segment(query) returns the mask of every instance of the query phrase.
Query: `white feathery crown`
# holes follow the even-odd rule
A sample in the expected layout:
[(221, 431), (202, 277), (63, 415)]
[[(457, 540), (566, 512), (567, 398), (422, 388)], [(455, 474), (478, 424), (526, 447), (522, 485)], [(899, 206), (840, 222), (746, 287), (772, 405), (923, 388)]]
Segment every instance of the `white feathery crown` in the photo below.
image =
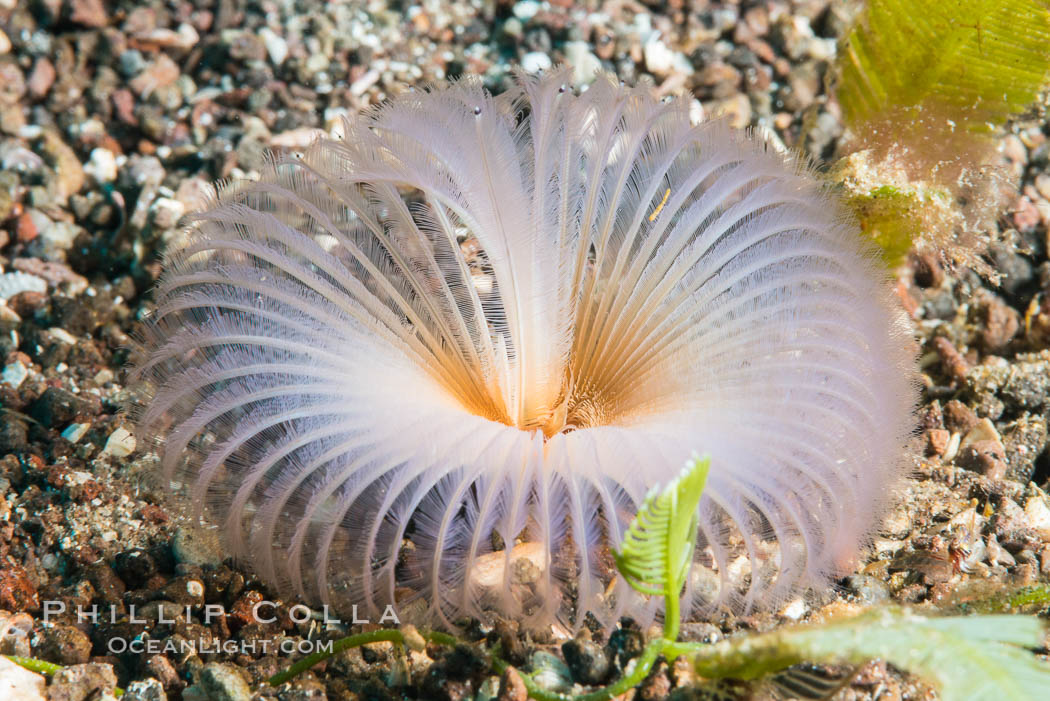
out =
[(650, 487), (673, 479), (694, 450), (711, 456), (710, 476), (699, 509), (699, 535), (682, 610), (695, 614), (769, 606), (845, 572), (872, 529), (899, 475), (914, 397), (909, 336), (891, 301), (885, 273), (838, 204), (802, 165), (719, 123), (691, 124), (685, 101), (661, 101), (603, 75), (577, 95), (561, 70), (545, 78), (518, 77), (515, 89), (493, 98), (475, 80), (404, 95), (346, 122), (343, 140), (322, 139), (298, 158), (275, 161), (260, 181), (222, 187), (212, 208), (198, 215), (184, 247), (169, 254), (135, 374), (146, 390), (136, 421), (161, 454), (160, 470), (200, 514), (219, 525), (227, 548), (279, 591), (340, 608), (381, 611), (388, 603), (436, 626), (492, 611), (537, 625), (579, 626), (588, 613), (606, 625), (627, 614), (644, 621), (659, 613), (617, 578), (610, 554)]

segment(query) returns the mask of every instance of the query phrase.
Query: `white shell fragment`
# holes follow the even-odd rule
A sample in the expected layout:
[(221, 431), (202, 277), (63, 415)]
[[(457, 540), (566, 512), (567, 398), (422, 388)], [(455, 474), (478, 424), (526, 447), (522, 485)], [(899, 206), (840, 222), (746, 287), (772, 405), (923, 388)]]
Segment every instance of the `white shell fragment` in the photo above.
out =
[(35, 275), (19, 271), (14, 271), (0, 275), (0, 299), (7, 300), (16, 295), (22, 292), (29, 291), (43, 293), (47, 291), (47, 282), (43, 279)]
[(136, 439), (127, 429), (120, 427), (113, 431), (108, 438), (103, 450), (103, 454), (115, 457), (126, 457), (132, 453), (136, 447)]

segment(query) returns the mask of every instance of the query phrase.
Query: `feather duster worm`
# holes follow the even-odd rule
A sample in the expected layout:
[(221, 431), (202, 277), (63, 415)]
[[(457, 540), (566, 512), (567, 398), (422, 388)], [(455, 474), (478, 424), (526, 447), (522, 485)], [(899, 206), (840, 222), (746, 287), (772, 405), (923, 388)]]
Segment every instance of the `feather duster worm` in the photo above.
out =
[(617, 581), (609, 553), (650, 486), (671, 479), (694, 450), (712, 455), (712, 472), (699, 510), (699, 539), (684, 610), (767, 606), (843, 572), (870, 530), (897, 475), (912, 402), (907, 334), (896, 320), (882, 273), (835, 201), (800, 167), (719, 123), (692, 125), (683, 102), (662, 102), (603, 76), (577, 96), (558, 73), (493, 98), (474, 82), (404, 96), (347, 123), (342, 141), (322, 140), (296, 159), (275, 163), (260, 181), (222, 188), (213, 207), (198, 216), (187, 245), (169, 256), (137, 369), (148, 395), (137, 415), (142, 432), (156, 440), (163, 474), (220, 528), (229, 550), (279, 590), (343, 608), (376, 609), (417, 599), (417, 617), (440, 623), (493, 610), (538, 624), (578, 625), (589, 612), (607, 624), (626, 611), (643, 618), (655, 614)]

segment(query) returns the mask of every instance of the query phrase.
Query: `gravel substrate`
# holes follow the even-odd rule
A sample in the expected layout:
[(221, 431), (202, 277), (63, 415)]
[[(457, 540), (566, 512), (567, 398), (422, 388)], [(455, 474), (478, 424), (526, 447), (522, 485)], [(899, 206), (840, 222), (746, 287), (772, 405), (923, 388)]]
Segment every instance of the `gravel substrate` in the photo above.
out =
[[(301, 618), (242, 568), (224, 559), (213, 533), (190, 527), (168, 507), (121, 411), (129, 395), (123, 381), (129, 336), (148, 309), (162, 251), (180, 237), (179, 218), (199, 207), (213, 179), (253, 177), (270, 149), (298, 149), (350, 113), (408, 89), (468, 74), (479, 74), (492, 91), (503, 89), (517, 65), (530, 72), (567, 62), (581, 85), (599, 67), (629, 82), (650, 81), (658, 95), (692, 95), (696, 115), (720, 116), (762, 132), (775, 146), (802, 149), (819, 162), (832, 160), (842, 132), (838, 108), (826, 95), (827, 70), (856, 3), (824, 0), (610, 2), (362, 2), (203, 0), (0, 0), (0, 651), (71, 666), (48, 681), (0, 661), (0, 683), (20, 684), (20, 699), (103, 699), (119, 684), (127, 699), (523, 699), (521, 681), (491, 677), (482, 641), (502, 640), (512, 662), (521, 665), (536, 652), (556, 653), (547, 663), (569, 683), (599, 684), (615, 678), (641, 647), (644, 632), (627, 627), (608, 636), (588, 631), (570, 642), (519, 635), (513, 623), (471, 630), (469, 644), (398, 657), (387, 643), (343, 653), (278, 690), (260, 684), (317, 640), (345, 636), (348, 627)], [(900, 271), (899, 297), (911, 316), (920, 350), (924, 389), (910, 458), (915, 468), (866, 561), (834, 591), (793, 602), (780, 612), (685, 624), (685, 638), (704, 641), (881, 601), (958, 608), (1000, 589), (1050, 581), (1050, 438), (1050, 268), (1046, 231), (1050, 214), (1050, 123), (1033, 112), (1001, 140), (1003, 205), (996, 227), (980, 244), (1000, 284), (964, 269), (945, 270), (933, 256), (913, 257)], [(881, 663), (860, 669), (836, 699), (929, 698), (929, 689)], [(686, 668), (661, 665), (634, 698), (705, 699)], [(272, 623), (253, 620), (252, 606), (275, 600)], [(76, 606), (99, 608), (96, 622), (76, 619)], [(143, 641), (140, 651), (114, 649), (112, 640)], [(65, 611), (44, 619), (45, 602), (63, 602)], [(205, 605), (222, 605), (224, 613), (204, 624)], [(186, 640), (207, 641), (206, 651), (186, 652)]]

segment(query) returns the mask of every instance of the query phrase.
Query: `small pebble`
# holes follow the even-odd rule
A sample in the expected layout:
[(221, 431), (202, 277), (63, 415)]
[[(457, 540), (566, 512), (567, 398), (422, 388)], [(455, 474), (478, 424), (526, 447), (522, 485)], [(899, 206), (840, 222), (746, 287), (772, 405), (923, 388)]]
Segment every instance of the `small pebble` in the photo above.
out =
[(166, 656), (157, 654), (149, 658), (145, 665), (149, 673), (155, 677), (167, 688), (171, 688), (176, 687), (179, 683), (178, 673), (172, 663)]
[(40, 597), (36, 587), (23, 566), (8, 561), (0, 571), (0, 610), (15, 611), (22, 611), (39, 608), (40, 603)]
[(994, 354), (1000, 354), (1020, 331), (1021, 323), (1018, 312), (1006, 304), (1001, 298), (996, 295), (989, 294), (983, 298), (978, 307), (978, 314), (981, 324), (979, 338), (981, 347), (984, 352)]
[(55, 341), (61, 344), (68, 345), (75, 345), (77, 341), (76, 337), (75, 337), (66, 330), (60, 327), (53, 327), (47, 330), (49, 336)]
[(86, 568), (85, 573), (87, 579), (95, 589), (95, 598), (101, 603), (115, 605), (121, 602), (126, 591), (126, 586), (113, 569), (105, 562), (96, 562), (91, 564)]
[(800, 598), (796, 598), (790, 602), (780, 610), (779, 615), (790, 620), (796, 621), (800, 619), (805, 615), (807, 608), (805, 602)]
[(71, 195), (80, 191), (84, 184), (85, 177), (82, 165), (77, 154), (71, 146), (65, 142), (59, 132), (52, 128), (42, 130), (39, 151), (47, 163), (51, 164), (57, 177), (57, 193), (63, 203)]
[(533, 673), (533, 678), (537, 683), (551, 691), (566, 693), (571, 690), (573, 685), (572, 672), (565, 662), (556, 656), (544, 651), (538, 651), (531, 655), (530, 662)]
[(592, 82), (597, 72), (601, 70), (601, 61), (590, 50), (588, 42), (578, 41), (566, 42), (564, 50), (567, 63), (573, 67), (573, 82), (577, 84), (588, 84)]
[(675, 60), (674, 53), (661, 41), (657, 39), (644, 44), (644, 57), (647, 69), (657, 75), (663, 75), (669, 72), (674, 65)]
[(194, 527), (180, 527), (175, 533), (172, 543), (173, 554), (177, 562), (194, 565), (216, 567), (221, 564), (223, 556), (217, 532), (213, 529)]
[(958, 382), (964, 381), (970, 368), (969, 364), (947, 337), (939, 336), (932, 340), (932, 347), (940, 358), (943, 369), (950, 378)]
[(1027, 232), (1034, 230), (1040, 223), (1041, 219), (1039, 210), (1028, 196), (1021, 196), (1016, 200), (1011, 209), (1013, 213), (1013, 222), (1018, 231)]
[(86, 664), (90, 658), (92, 643), (84, 632), (73, 626), (58, 624), (45, 629), (42, 643), (38, 651), (39, 656), (47, 660), (64, 666)]
[(944, 455), (946, 451), (952, 434), (947, 429), (928, 429), (926, 432), (926, 455), (932, 457), (936, 457)]
[(528, 697), (527, 689), (518, 671), (513, 666), (508, 666), (501, 677), (499, 691), (496, 701), (526, 701)]
[(281, 66), (284, 62), (288, 55), (289, 49), (286, 40), (268, 27), (264, 27), (259, 33), (266, 48), (271, 63), (275, 66)]
[(5, 273), (0, 276), (0, 299), (7, 300), (23, 292), (29, 291), (43, 293), (47, 291), (47, 282), (38, 276), (19, 271)]
[(526, 71), (532, 73), (549, 70), (552, 66), (552, 62), (549, 55), (544, 52), (531, 52), (525, 54), (521, 60), (521, 66)]
[(641, 631), (633, 628), (616, 628), (610, 635), (606, 647), (607, 656), (618, 671), (622, 672), (632, 659), (636, 658), (642, 653), (645, 643), (644, 636)]
[(199, 685), (210, 701), (248, 701), (251, 696), (251, 690), (238, 668), (230, 664), (216, 663), (208, 663), (201, 673)]
[(592, 686), (601, 684), (608, 675), (610, 668), (609, 661), (602, 647), (588, 638), (579, 637), (562, 644), (562, 652), (575, 680), (582, 684)]
[(960, 449), (956, 462), (959, 466), (982, 474), (993, 480), (1001, 479), (1005, 476), (1007, 469), (1003, 447), (1001, 443), (991, 440), (979, 440), (971, 443)]
[(34, 249), (38, 256), (49, 261), (61, 261), (65, 259), (66, 253), (73, 245), (76, 238), (84, 232), (83, 228), (71, 222), (64, 221), (48, 222), (48, 225), (38, 230), (39, 236), (33, 241)]
[(110, 20), (105, 6), (102, 0), (70, 0), (70, 20), (74, 23), (91, 28), (100, 28), (106, 26)]
[(9, 699), (13, 701), (48, 701), (45, 693), (47, 685), (46, 679), (42, 676), (25, 669), (0, 654), (0, 698)]
[(153, 223), (155, 227), (162, 229), (168, 229), (176, 227), (180, 219), (185, 213), (185, 207), (179, 200), (163, 197), (159, 197), (154, 202), (152, 208)]
[(19, 361), (6, 365), (0, 375), (0, 383), (4, 384), (15, 389), (19, 388), (29, 374), (25, 365)]
[(118, 458), (125, 457), (133, 453), (136, 447), (136, 441), (134, 437), (127, 429), (121, 427), (112, 432), (107, 440), (103, 450), (103, 454)]
[(167, 696), (160, 681), (154, 678), (149, 678), (144, 680), (132, 681), (127, 687), (123, 696), (121, 697), (122, 701), (167, 701)]
[(66, 429), (62, 431), (61, 436), (71, 443), (75, 444), (85, 435), (90, 428), (91, 424), (87, 423), (74, 423), (69, 425)]
[(752, 110), (749, 98), (744, 93), (739, 93), (731, 97), (713, 102), (709, 106), (710, 114), (715, 117), (725, 117), (733, 128), (741, 129), (747, 127), (751, 120)]
[(117, 176), (117, 171), (118, 167), (116, 158), (112, 151), (108, 149), (99, 147), (92, 150), (90, 155), (88, 164), (85, 165), (84, 171), (99, 183), (106, 183), (114, 181)]
[(1039, 532), (1040, 536), (1045, 539), (1050, 539), (1050, 507), (1045, 496), (1030, 497), (1025, 503), (1024, 510), (1030, 528)]
[(1034, 180), (1034, 185), (1036, 189), (1043, 198), (1050, 200), (1050, 174), (1044, 173), (1039, 173)]
[(953, 399), (946, 403), (943, 410), (944, 423), (946, 428), (953, 432), (965, 435), (977, 424), (978, 418), (971, 409), (959, 400)]
[(170, 601), (180, 606), (200, 606), (204, 604), (205, 588), (203, 583), (199, 578), (184, 576), (174, 578), (156, 592), (155, 598)]
[(861, 574), (856, 574), (848, 577), (846, 581), (847, 591), (861, 603), (867, 605), (879, 604), (888, 601), (890, 594), (888, 585), (880, 579), (869, 575)]
[(117, 683), (117, 679), (112, 666), (108, 664), (90, 663), (65, 667), (55, 674), (48, 689), (48, 695), (49, 701), (84, 701), (91, 698), (107, 698), (106, 694), (112, 695)]
[(960, 447), (965, 448), (977, 442), (988, 442), (995, 443), (1002, 447), (1002, 440), (1000, 435), (994, 424), (988, 418), (984, 418), (978, 420), (963, 437)]
[(537, 14), (541, 7), (541, 3), (534, 0), (521, 0), (513, 5), (512, 10), (515, 17), (522, 21), (528, 21)]
[(178, 65), (169, 57), (165, 54), (161, 53), (141, 72), (129, 82), (128, 86), (143, 99), (147, 99), (151, 95), (159, 90), (166, 88), (174, 84), (181, 74)]
[(56, 80), (56, 71), (54, 66), (48, 58), (44, 57), (40, 57), (35, 63), (26, 83), (29, 94), (36, 99), (44, 99)]

